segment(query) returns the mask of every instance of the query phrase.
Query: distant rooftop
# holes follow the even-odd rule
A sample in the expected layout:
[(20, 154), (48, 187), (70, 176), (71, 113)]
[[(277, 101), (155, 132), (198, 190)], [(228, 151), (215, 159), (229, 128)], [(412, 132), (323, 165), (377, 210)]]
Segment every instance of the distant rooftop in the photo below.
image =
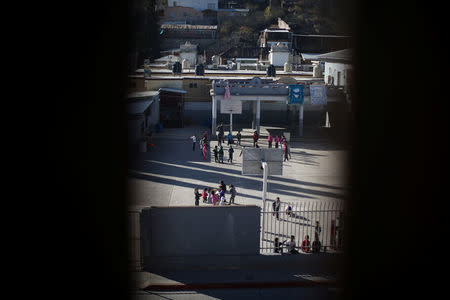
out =
[(338, 50), (340, 51), (331, 52), (319, 55), (317, 58), (321, 61), (330, 62), (352, 62), (352, 58), (353, 50), (349, 48), (350, 49)]
[(128, 99), (137, 98), (141, 98), (152, 97), (159, 94), (159, 92), (157, 91), (142, 91), (140, 92), (136, 92), (130, 93), (127, 95)]
[(233, 8), (226, 8), (224, 9), (216, 9), (216, 11), (221, 12), (249, 12), (249, 9)]
[(341, 35), (318, 35), (302, 34), (294, 34), (294, 36), (307, 37), (316, 37), (323, 38), (321, 37), (338, 38), (351, 38), (351, 36)]
[(302, 59), (307, 60), (318, 60), (318, 56), (322, 54), (318, 53), (300, 53), (302, 58)]
[(188, 92), (182, 89), (178, 89), (168, 88), (163, 87), (165, 88), (160, 88), (158, 91), (158, 92), (161, 91), (171, 92), (178, 93), (186, 94)]
[(183, 29), (202, 30), (215, 30), (217, 29), (217, 25), (201, 25), (183, 24), (162, 24), (161, 27), (163, 29)]

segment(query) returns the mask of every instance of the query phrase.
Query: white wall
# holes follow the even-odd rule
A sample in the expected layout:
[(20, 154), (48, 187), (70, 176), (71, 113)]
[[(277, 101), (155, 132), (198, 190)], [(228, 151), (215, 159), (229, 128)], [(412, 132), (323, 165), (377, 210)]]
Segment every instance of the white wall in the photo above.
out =
[[(338, 86), (338, 82), (340, 86), (345, 86), (346, 81), (347, 77), (347, 70), (351, 70), (352, 68), (351, 64), (335, 63), (325, 62), (324, 79), (325, 83), (331, 85), (333, 80), (333, 82), (334, 86)], [(329, 78), (330, 75), (330, 80)]]
[(195, 66), (197, 62), (197, 53), (195, 52), (181, 52), (180, 54), (181, 60), (185, 59), (189, 61), (190, 62), (190, 66), (191, 68), (195, 67)]
[[(171, 7), (176, 6), (191, 7), (197, 10), (214, 9), (218, 9), (218, 0), (169, 0), (168, 2), (168, 6)], [(207, 4), (214, 5), (213, 7), (209, 7), (209, 5)]]
[(269, 55), (269, 59), (270, 63), (276, 66), (284, 67), (284, 64), (289, 61), (289, 52), (270, 52)]

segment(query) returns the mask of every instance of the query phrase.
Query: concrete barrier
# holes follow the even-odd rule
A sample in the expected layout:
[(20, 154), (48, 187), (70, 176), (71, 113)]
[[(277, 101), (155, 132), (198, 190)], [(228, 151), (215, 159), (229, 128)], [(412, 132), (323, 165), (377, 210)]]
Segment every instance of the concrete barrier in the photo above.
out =
[(196, 259), (204, 257), (212, 257), (211, 262), (218, 256), (250, 256), (259, 254), (260, 224), (260, 207), (256, 206), (209, 206), (205, 207), (152, 207), (141, 211), (141, 236), (144, 267), (154, 264), (159, 261), (174, 261), (179, 264), (177, 257), (192, 257)]

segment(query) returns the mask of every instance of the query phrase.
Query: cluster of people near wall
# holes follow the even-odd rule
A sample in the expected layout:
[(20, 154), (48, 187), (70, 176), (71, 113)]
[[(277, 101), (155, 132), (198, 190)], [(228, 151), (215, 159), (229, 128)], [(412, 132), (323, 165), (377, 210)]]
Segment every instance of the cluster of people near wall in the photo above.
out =
[[(314, 240), (312, 246), (308, 235), (306, 235), (300, 247), (301, 251), (305, 253), (319, 253), (322, 246), (320, 240), (320, 234), (322, 230), (318, 220), (316, 221), (314, 231)], [(288, 253), (295, 254), (300, 253), (295, 249), (297, 248), (295, 240), (295, 236), (291, 235), (290, 240), (286, 240), (280, 243), (278, 236), (274, 240), (274, 253), (282, 253), (284, 245)], [(277, 197), (275, 202), (272, 203), (273, 211), (272, 215), (276, 217), (277, 220), (279, 220), (281, 202), (279, 197)], [(291, 217), (295, 217), (292, 207), (288, 205), (285, 212), (287, 216)]]
[(218, 188), (204, 188), (201, 194), (199, 191), (199, 189), (197, 186), (194, 190), (195, 206), (199, 206), (200, 202), (200, 198), (202, 198), (203, 203), (208, 204), (212, 204), (213, 206), (220, 205), (228, 205), (235, 204), (235, 198), (237, 193), (235, 188), (233, 184), (229, 184), (229, 190), (230, 198), (228, 203), (226, 199), (227, 188), (224, 182), (225, 181), (221, 181)]
[[(280, 147), (283, 151), (284, 161), (291, 159), (290, 147), (284, 135), (281, 136), (281, 139), (277, 134), (274, 138), (270, 132), (267, 140), (268, 144), (268, 148), (272, 148), (273, 143), (275, 149)], [(224, 163), (224, 155), (225, 151), (222, 144), (226, 143), (225, 142), (224, 126), (222, 122), (217, 128), (218, 132), (217, 138), (218, 144), (214, 147), (212, 151), (214, 156), (214, 161), (218, 163)], [(205, 131), (200, 141), (196, 133), (190, 137), (193, 143), (192, 150), (195, 151), (196, 143), (198, 139), (199, 141), (201, 153), (205, 161), (207, 159), (208, 145), (208, 135), (206, 131)], [(233, 136), (230, 131), (226, 137), (228, 147), (228, 158), (226, 162), (233, 163), (233, 155), (235, 150), (232, 145), (235, 144)], [(258, 141), (260, 137), (257, 131), (254, 131), (253, 136), (253, 147), (259, 148)], [(239, 130), (236, 135), (237, 145), (241, 146), (241, 142), (242, 136)]]
[[(280, 242), (278, 237), (274, 239), (274, 252), (277, 253), (283, 253), (283, 246), (284, 246), (289, 254), (297, 254), (301, 253), (297, 250), (297, 246), (294, 235), (291, 235), (290, 239), (282, 242)], [(321, 248), (321, 244), (318, 238), (312, 243), (312, 247), (309, 237), (309, 235), (306, 235), (299, 248), (303, 253), (319, 253)]]

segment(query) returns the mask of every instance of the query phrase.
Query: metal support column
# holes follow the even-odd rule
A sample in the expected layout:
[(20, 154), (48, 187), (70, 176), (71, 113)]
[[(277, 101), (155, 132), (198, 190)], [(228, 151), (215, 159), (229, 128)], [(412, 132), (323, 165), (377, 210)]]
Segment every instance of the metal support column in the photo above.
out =
[(260, 100), (257, 100), (256, 105), (256, 130), (259, 136), (260, 132), (260, 118), (261, 104)]
[(211, 123), (212, 127), (211, 136), (214, 137), (216, 136), (216, 126), (217, 108), (217, 101), (215, 96), (212, 96), (212, 121)]
[(299, 136), (303, 136), (303, 105), (302, 103), (299, 107), (299, 129), (298, 127), (299, 131)]
[(232, 135), (233, 133), (233, 114), (234, 113), (230, 112), (230, 131)]
[(264, 239), (265, 235), (265, 231), (266, 205), (267, 185), (268, 169), (267, 162), (263, 161), (262, 160), (263, 176), (263, 183), (262, 202), (262, 208), (263, 206), (262, 213), (262, 232), (261, 239)]
[(252, 101), (252, 129), (255, 129), (256, 127), (256, 102), (254, 101)]

